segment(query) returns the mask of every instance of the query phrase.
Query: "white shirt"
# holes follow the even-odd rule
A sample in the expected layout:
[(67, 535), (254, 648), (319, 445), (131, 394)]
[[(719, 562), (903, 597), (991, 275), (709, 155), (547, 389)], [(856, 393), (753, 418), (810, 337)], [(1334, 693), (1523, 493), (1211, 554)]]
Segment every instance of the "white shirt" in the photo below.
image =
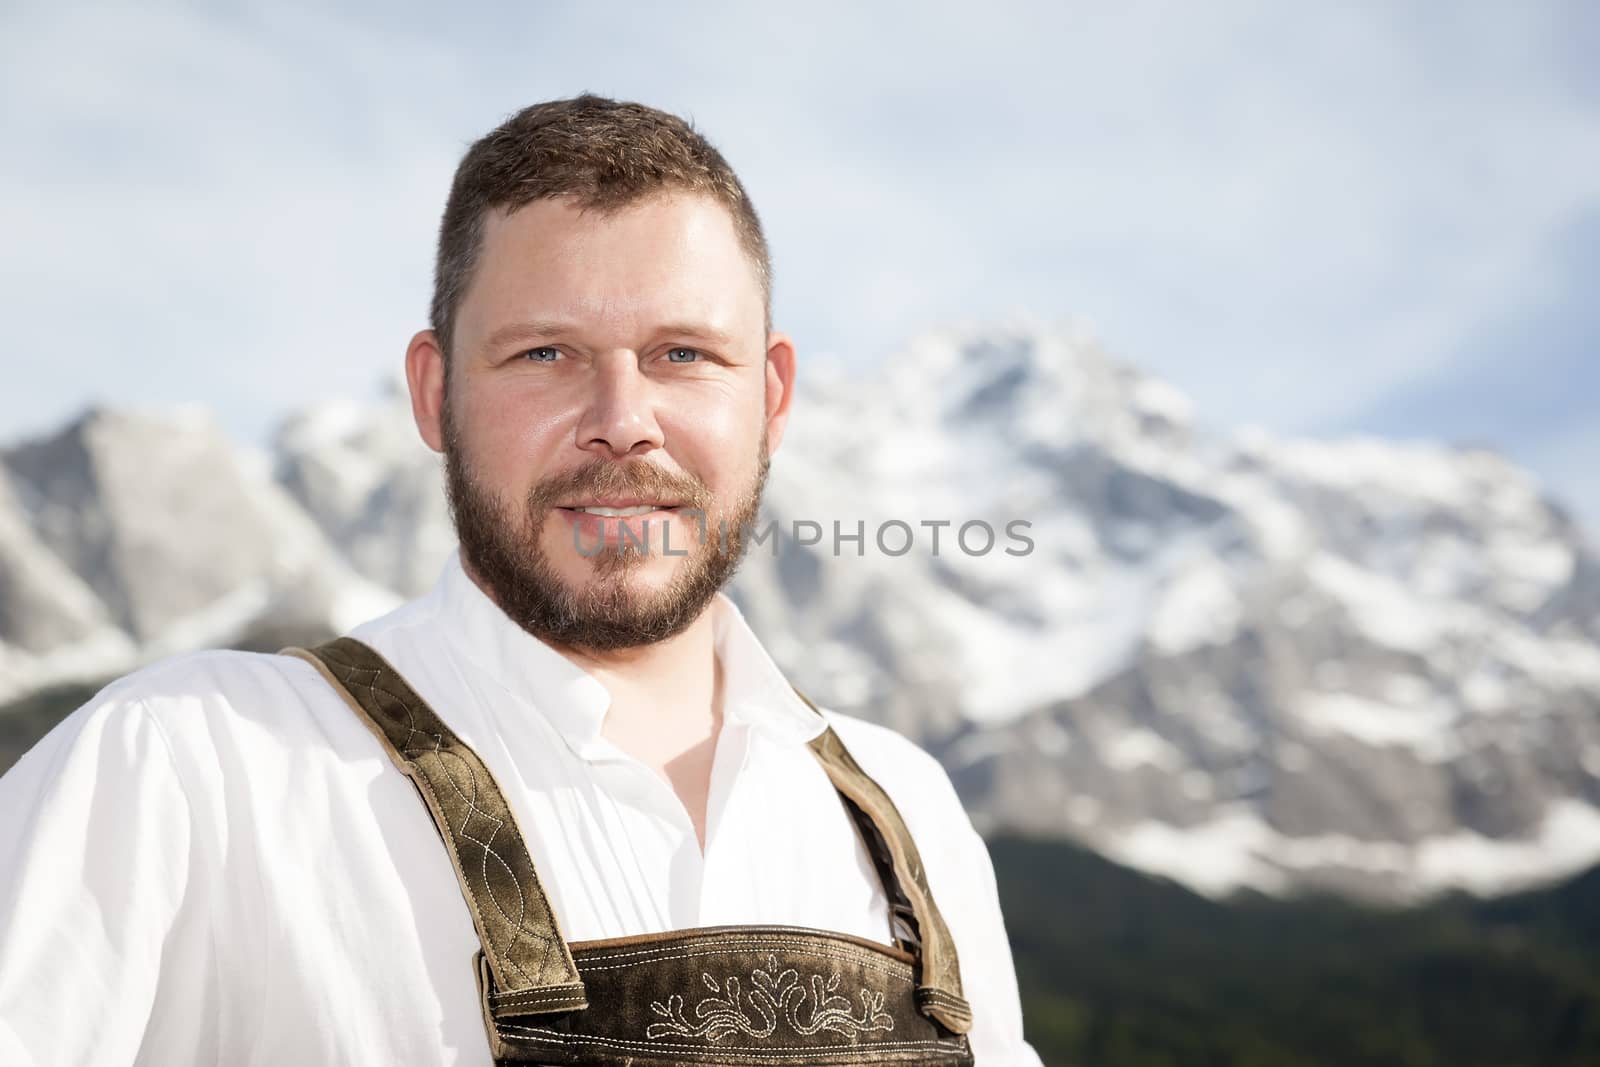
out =
[[(31, 1064), (490, 1064), (472, 965), (479, 944), (452, 867), (421, 800), (359, 720), (310, 665), (290, 657), (213, 650), (167, 659), (112, 684), (62, 722), (0, 780), (0, 1064)], [(610, 696), (599, 681), (511, 622), (451, 560), (432, 592), (352, 632), (386, 657), (483, 760), (508, 798), (565, 937), (583, 940), (723, 924), (776, 923), (827, 929), (892, 942), (883, 891), (852, 821), (806, 741), (821, 731), (731, 601), (720, 593), (712, 606), (716, 651), (724, 671), (724, 721), (714, 750), (703, 857), (690, 819), (667, 779), (600, 736)], [(983, 1067), (1040, 1063), (1023, 1038), (1018, 992), (988, 854), (938, 762), (898, 733), (856, 718), (824, 711), (843, 744), (895, 802), (920, 850), (930, 888), (953, 935), (974, 1020), (970, 1043)]]

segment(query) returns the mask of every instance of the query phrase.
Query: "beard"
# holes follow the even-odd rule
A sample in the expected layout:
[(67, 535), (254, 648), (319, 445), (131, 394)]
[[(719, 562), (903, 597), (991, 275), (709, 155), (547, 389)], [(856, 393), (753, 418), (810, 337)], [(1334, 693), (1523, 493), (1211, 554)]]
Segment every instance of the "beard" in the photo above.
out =
[[(547, 643), (593, 652), (610, 652), (653, 644), (679, 634), (697, 619), (735, 572), (746, 548), (746, 533), (756, 518), (770, 463), (763, 426), (757, 445), (757, 473), (749, 486), (719, 511), (713, 493), (700, 481), (672, 475), (646, 460), (596, 461), (532, 485), (518, 514), (475, 480), (446, 399), (442, 424), (447, 498), (464, 561), (502, 611), (529, 634)], [(553, 565), (541, 537), (559, 502), (592, 494), (596, 496), (638, 495), (647, 499), (676, 500), (704, 515), (698, 545), (679, 556), (676, 570), (662, 589), (641, 589), (635, 575), (653, 557), (620, 542), (613, 545), (609, 529), (599, 553), (588, 556), (590, 576), (574, 589)]]

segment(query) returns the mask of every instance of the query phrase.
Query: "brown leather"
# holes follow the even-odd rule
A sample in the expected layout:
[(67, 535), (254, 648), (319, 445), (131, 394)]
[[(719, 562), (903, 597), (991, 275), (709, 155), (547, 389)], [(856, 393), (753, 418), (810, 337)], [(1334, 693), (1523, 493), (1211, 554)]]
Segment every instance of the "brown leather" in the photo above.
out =
[(889, 797), (855, 762), (829, 726), (809, 744), (852, 813), (884, 883), (898, 948), (837, 933), (792, 926), (708, 927), (568, 944), (561, 934), (514, 817), (487, 768), (375, 650), (350, 637), (310, 649), (284, 649), (314, 665), (369, 727), (421, 794), (451, 857), (482, 945), (476, 964), (485, 1020), (497, 1060), (546, 1063), (705, 1064), (813, 1063), (970, 1065), (970, 1010), (963, 996), (954, 944), (929, 890), (914, 842)]
[[(918, 978), (916, 995), (919, 1007), (955, 1033), (968, 1033), (973, 1019), (961, 983), (957, 951), (949, 931), (933, 899), (916, 846), (891, 798), (862, 770), (830, 727), (808, 743), (839, 792), (861, 809), (886, 842), (892, 858), (896, 886), (909, 900), (909, 918), (920, 937), (921, 972)], [(802, 699), (820, 715), (816, 705), (796, 689)]]
[[(924, 1067), (970, 1067), (973, 1061), (966, 1037), (952, 1033), (919, 1010), (915, 994), (915, 961), (894, 947), (826, 931), (790, 926), (737, 925), (676, 930), (655, 934), (571, 944), (592, 1008), (562, 1015), (497, 1011), (489, 1022), (497, 1062), (573, 1065), (705, 1065), (752, 1067), (762, 1064), (915, 1064)], [(500, 998), (488, 984), (484, 1002), (499, 1005)], [(484, 966), (479, 982), (493, 983)]]
[(556, 1009), (568, 1010), (585, 1007), (584, 987), (522, 837), (502, 793), (477, 754), (462, 742), (376, 651), (352, 638), (340, 638), (309, 650), (294, 648), (283, 650), (315, 665), (381, 742), (397, 766), (416, 786), (445, 842), (498, 988)]

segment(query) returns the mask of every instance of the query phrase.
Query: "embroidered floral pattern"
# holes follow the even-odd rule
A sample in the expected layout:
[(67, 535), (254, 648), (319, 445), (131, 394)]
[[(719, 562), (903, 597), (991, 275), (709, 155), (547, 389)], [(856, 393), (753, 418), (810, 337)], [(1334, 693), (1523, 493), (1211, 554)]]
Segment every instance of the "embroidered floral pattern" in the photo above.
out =
[(707, 971), (700, 978), (712, 995), (701, 998), (693, 1010), (696, 1022), (685, 1018), (685, 996), (673, 993), (665, 1005), (655, 1000), (649, 1007), (662, 1021), (649, 1024), (646, 1033), (650, 1039), (668, 1036), (703, 1037), (713, 1042), (738, 1032), (760, 1040), (774, 1035), (781, 1020), (799, 1035), (811, 1035), (823, 1030), (848, 1035), (894, 1028), (893, 1017), (882, 1011), (885, 993), (864, 988), (857, 991), (861, 1007), (859, 1018), (850, 999), (835, 992), (841, 979), (835, 970), (826, 981), (817, 973), (804, 983), (795, 968), (780, 969), (775, 955), (769, 954), (766, 968), (755, 968), (750, 975), (751, 988), (745, 988), (738, 976), (728, 975), (720, 985)]

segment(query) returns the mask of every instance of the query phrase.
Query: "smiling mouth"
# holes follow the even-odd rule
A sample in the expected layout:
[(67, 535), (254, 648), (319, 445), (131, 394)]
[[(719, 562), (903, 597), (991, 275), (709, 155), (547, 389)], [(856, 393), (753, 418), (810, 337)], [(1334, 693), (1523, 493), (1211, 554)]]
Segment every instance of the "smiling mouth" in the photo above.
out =
[(616, 507), (595, 505), (587, 506), (567, 506), (560, 509), (605, 517), (631, 517), (678, 510), (678, 505), (658, 504), (646, 504), (624, 507)]

